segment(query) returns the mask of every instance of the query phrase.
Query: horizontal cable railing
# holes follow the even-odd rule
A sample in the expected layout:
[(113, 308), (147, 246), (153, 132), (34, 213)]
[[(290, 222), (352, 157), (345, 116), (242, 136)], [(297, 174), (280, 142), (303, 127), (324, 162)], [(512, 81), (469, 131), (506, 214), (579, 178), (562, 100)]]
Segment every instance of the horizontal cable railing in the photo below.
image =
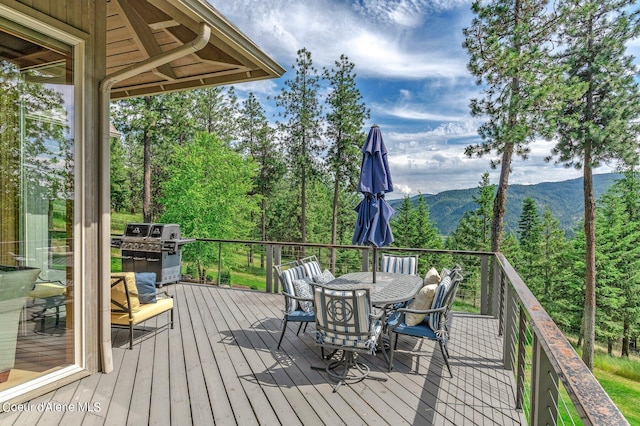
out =
[[(499, 333), (503, 339), (503, 361), (505, 369), (513, 371), (515, 382), (514, 394), (517, 408), (523, 411), (531, 425), (572, 424), (598, 425), (603, 424), (629, 424), (553, 321), (502, 253), (385, 247), (377, 250), (377, 256), (383, 253), (419, 254), (419, 272), (422, 276), (431, 266), (450, 267), (457, 263), (463, 264), (466, 288), (461, 288), (458, 294), (466, 305), (478, 308), (481, 314), (494, 316), (499, 319)], [(331, 269), (335, 276), (358, 270), (367, 271), (373, 268), (374, 257), (372, 247), (291, 242), (203, 239), (197, 239), (197, 243), (216, 244), (217, 271), (210, 281), (219, 284), (245, 285), (249, 287), (275, 293), (280, 291), (278, 281), (274, 274), (274, 265), (315, 254), (323, 268)], [(251, 284), (252, 275), (258, 276), (259, 284)]]
[[(513, 371), (516, 375), (516, 400), (520, 401), (531, 425), (574, 424), (599, 425), (607, 424), (616, 425), (625, 425), (629, 424), (557, 326), (507, 260), (502, 253), (495, 253), (495, 260), (498, 289), (500, 304), (499, 315), (501, 319), (504, 349), (503, 358), (505, 368)], [(529, 398), (525, 398), (527, 392), (530, 392)], [(567, 397), (572, 403), (567, 404)]]

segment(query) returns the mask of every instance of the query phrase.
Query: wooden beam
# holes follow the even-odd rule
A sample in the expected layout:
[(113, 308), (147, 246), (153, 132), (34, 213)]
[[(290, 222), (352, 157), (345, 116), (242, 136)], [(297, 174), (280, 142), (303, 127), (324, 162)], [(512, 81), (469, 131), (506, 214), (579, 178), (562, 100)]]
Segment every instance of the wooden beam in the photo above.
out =
[[(211, 34), (211, 40), (208, 46), (196, 53), (202, 59), (218, 63), (222, 62), (225, 63), (244, 66), (252, 69), (256, 66), (246, 58), (241, 55), (224, 41), (218, 37), (215, 31)], [(185, 34), (189, 35), (184, 31), (183, 27), (187, 29), (192, 33), (197, 33), (199, 23), (192, 19), (183, 12), (165, 0), (148, 0), (148, 2), (168, 15), (172, 16), (175, 20), (181, 24), (181, 27), (174, 27), (167, 30), (174, 34), (179, 40), (184, 40)], [(214, 25), (213, 29), (216, 29)]]
[[(133, 37), (141, 49), (146, 53), (147, 57), (154, 57), (164, 52), (158, 44), (154, 35), (145, 19), (131, 5), (128, 0), (118, 0), (117, 2), (122, 12), (122, 18), (132, 33)], [(168, 80), (173, 81), (178, 78), (170, 64), (165, 64), (156, 68), (156, 74)]]

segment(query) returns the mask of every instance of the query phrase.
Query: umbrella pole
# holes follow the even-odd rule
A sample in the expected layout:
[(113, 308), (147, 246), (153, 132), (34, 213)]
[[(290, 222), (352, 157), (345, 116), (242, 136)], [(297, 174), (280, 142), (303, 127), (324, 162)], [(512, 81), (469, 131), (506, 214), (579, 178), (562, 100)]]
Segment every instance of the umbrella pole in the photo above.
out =
[(376, 283), (376, 279), (377, 261), (377, 248), (375, 245), (373, 248), (373, 269), (372, 282), (375, 283)]

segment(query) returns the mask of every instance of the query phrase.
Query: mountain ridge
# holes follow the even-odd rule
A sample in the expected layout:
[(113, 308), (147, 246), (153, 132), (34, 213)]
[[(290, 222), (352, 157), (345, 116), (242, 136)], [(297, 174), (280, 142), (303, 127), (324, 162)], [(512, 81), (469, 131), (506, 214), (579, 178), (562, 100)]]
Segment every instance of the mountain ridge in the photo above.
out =
[[(523, 202), (529, 196), (535, 200), (541, 216), (547, 204), (551, 211), (558, 220), (568, 236), (572, 235), (576, 225), (578, 225), (584, 214), (583, 189), (583, 177), (557, 182), (545, 182), (529, 185), (516, 184), (508, 186), (507, 203), (505, 219), (505, 232), (516, 232)], [(460, 219), (466, 211), (476, 210), (477, 206), (472, 197), (478, 194), (478, 187), (474, 188), (444, 191), (436, 194), (420, 195), (409, 197), (415, 206), (419, 197), (423, 196), (429, 207), (431, 220), (437, 227), (441, 235), (447, 236), (455, 230)], [(617, 180), (623, 176), (617, 173), (607, 173), (593, 175), (595, 199), (598, 199)], [(396, 210), (403, 200), (398, 199), (388, 201)]]

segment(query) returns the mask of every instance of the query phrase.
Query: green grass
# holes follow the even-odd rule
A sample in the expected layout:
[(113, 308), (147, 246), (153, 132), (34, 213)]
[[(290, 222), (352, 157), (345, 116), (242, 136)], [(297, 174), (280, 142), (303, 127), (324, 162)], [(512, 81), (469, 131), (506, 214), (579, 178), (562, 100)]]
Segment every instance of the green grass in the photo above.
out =
[(596, 353), (594, 359), (594, 366), (596, 370), (600, 370), (607, 373), (613, 374), (617, 376), (638, 382), (640, 382), (640, 363), (636, 360), (632, 359), (612, 357), (608, 355), (600, 353)]
[(636, 381), (622, 377), (608, 371), (597, 368), (594, 373), (599, 382), (631, 425), (640, 425), (640, 384)]

